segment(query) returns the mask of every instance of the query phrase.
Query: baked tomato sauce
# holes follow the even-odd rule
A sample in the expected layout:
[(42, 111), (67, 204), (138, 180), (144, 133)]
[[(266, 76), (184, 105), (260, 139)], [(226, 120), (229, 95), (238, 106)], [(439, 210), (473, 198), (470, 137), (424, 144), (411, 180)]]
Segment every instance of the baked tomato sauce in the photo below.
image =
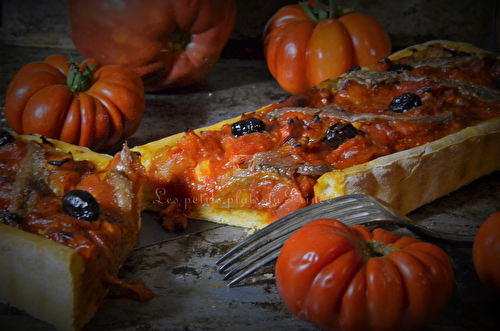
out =
[(223, 126), (220, 130), (200, 132), (187, 131), (177, 144), (159, 151), (152, 161), (149, 176), (161, 191), (158, 202), (165, 204), (178, 203), (188, 215), (190, 208), (208, 204), (213, 208), (247, 208), (266, 211), (270, 222), (313, 202), (313, 187), (318, 177), (327, 172), (365, 163), (376, 158), (425, 144), (479, 123), (500, 116), (500, 94), (495, 84), (500, 73), (500, 63), (495, 57), (470, 55), (449, 50), (429, 48), (429, 58), (422, 59), (412, 56), (393, 62), (386, 58), (370, 70), (355, 68), (344, 76), (327, 80), (315, 88), (303, 91), (278, 104), (272, 105), (260, 111), (243, 115), (240, 122)]
[[(140, 225), (139, 215), (133, 211), (135, 193), (129, 179), (142, 170), (139, 158), (121, 166), (122, 172), (114, 170), (117, 162), (121, 162), (119, 154), (110, 162), (109, 169), (98, 170), (91, 161), (75, 161), (71, 153), (65, 153), (53, 147), (50, 142), (16, 141), (8, 132), (2, 131), (0, 137), (0, 222), (27, 232), (39, 235), (74, 249), (83, 257), (85, 264), (84, 278), (88, 278), (87, 289), (98, 298), (105, 294), (105, 285), (114, 284), (128, 291), (128, 295), (140, 300), (151, 298), (152, 292), (141, 282), (133, 285), (122, 282), (116, 278), (117, 271), (135, 245)], [(65, 206), (64, 197), (69, 197), (74, 191), (76, 196), (83, 191), (89, 193), (97, 203), (98, 209), (85, 211), (85, 214), (67, 210), (76, 208)], [(91, 202), (83, 200), (86, 204)]]

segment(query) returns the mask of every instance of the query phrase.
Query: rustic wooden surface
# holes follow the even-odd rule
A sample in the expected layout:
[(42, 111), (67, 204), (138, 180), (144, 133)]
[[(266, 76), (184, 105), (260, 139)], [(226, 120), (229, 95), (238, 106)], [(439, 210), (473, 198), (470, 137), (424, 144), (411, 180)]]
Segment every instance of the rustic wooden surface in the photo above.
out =
[[(273, 279), (264, 277), (254, 284), (229, 289), (216, 269), (215, 262), (226, 251), (248, 236), (246, 229), (217, 225), (206, 222), (191, 222), (187, 232), (181, 235), (158, 232), (158, 216), (153, 213), (144, 213), (144, 228), (140, 235), (141, 241), (153, 231), (158, 238), (156, 244), (135, 250), (122, 268), (121, 277), (127, 280), (141, 278), (158, 296), (146, 304), (111, 296), (84, 330), (260, 330), (264, 329), (283, 330), (318, 330), (314, 326), (298, 319), (290, 314), (279, 298)], [(191, 128), (202, 127), (284, 99), (288, 96), (269, 75), (264, 61), (257, 57), (235, 57), (227, 55), (221, 58), (215, 70), (201, 83), (187, 88), (146, 95), (147, 110), (140, 128), (128, 141), (130, 146), (138, 145)], [(460, 248), (439, 244), (452, 259), (455, 276), (455, 286), (452, 298), (444, 314), (423, 330), (492, 330), (500, 326), (500, 299), (483, 286), (474, 271), (470, 248)], [(473, 234), (486, 217), (500, 210), (500, 173), (496, 172), (411, 213), (411, 218), (433, 228), (458, 233)], [(44, 59), (48, 55), (53, 54), (55, 50), (9, 46), (0, 48), (0, 106), (3, 110), (5, 92), (10, 79), (23, 64)], [(0, 330), (52, 330), (51, 326), (35, 319), (6, 304), (0, 304)], [(73, 50), (62, 51), (79, 57)], [(6, 122), (0, 118), (0, 126), (7, 127)], [(411, 235), (402, 229), (402, 234)]]

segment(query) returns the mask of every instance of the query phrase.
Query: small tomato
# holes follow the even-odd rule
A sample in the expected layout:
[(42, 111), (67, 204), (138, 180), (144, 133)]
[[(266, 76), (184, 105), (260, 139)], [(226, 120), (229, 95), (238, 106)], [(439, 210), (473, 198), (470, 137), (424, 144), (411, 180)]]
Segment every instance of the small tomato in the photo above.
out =
[(394, 233), (377, 228), (372, 232), (360, 225), (348, 226), (338, 221), (330, 219), (320, 219), (307, 224), (289, 238), (283, 247), (276, 264), (276, 282), (279, 293), (288, 309), (298, 317), (328, 330), (404, 330), (420, 328), (430, 323), (443, 312), (451, 297), (454, 279), (452, 265), (446, 253), (438, 246), (409, 237), (403, 238)]
[(266, 24), (263, 35), (264, 45), (264, 52), (269, 69), (271, 73), (285, 90), (294, 94), (317, 85), (328, 78), (332, 78), (344, 73), (350, 68), (356, 66), (369, 66), (391, 54), (392, 50), (390, 38), (383, 26), (375, 19), (369, 15), (339, 10), (334, 1), (329, 0), (329, 7), (325, 8), (318, 1), (310, 1), (295, 5), (284, 6), (275, 13)]
[(500, 295), (500, 212), (498, 212), (486, 219), (479, 229), (475, 237), (472, 250), (472, 255), (474, 266), (479, 277), (484, 284)]
[(138, 75), (130, 69), (123, 66), (115, 65), (103, 66), (98, 60), (88, 59), (81, 64), (62, 55), (53, 55), (41, 62), (32, 62), (22, 67), (15, 75), (7, 88), (5, 104), (5, 117), (11, 128), (19, 134), (37, 133), (47, 137), (97, 150), (108, 148), (133, 134), (138, 128), (145, 110), (144, 91), (143, 83)]
[(233, 30), (236, 20), (236, 4), (234, 0), (181, 0), (150, 0), (146, 1), (134, 0), (111, 1), (97, 0), (67, 0), (70, 22), (72, 40), (79, 52), (85, 57), (98, 59), (105, 64), (118, 64), (127, 66), (140, 75), (144, 82), (146, 91), (153, 91), (192, 84), (200, 81), (213, 70), (218, 59)]

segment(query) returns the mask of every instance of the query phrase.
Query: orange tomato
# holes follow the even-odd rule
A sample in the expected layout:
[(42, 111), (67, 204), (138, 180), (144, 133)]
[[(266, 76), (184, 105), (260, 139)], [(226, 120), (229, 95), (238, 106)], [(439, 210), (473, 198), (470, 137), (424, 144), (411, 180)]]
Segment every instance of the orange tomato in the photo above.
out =
[(14, 131), (20, 134), (37, 133), (47, 137), (97, 150), (109, 148), (133, 134), (138, 128), (145, 110), (144, 87), (140, 77), (129, 68), (118, 65), (103, 66), (98, 60), (88, 59), (81, 64), (62, 55), (53, 55), (41, 62), (32, 62), (22, 67), (16, 74), (10, 83), (6, 92), (5, 115), (7, 122)]
[(498, 212), (486, 219), (479, 229), (474, 240), (472, 252), (473, 262), (477, 273), (482, 282), (489, 288), (500, 295), (500, 212)]
[(283, 88), (287, 91), (294, 94), (316, 85), (329, 78), (335, 77), (344, 73), (350, 68), (356, 66), (369, 66), (391, 54), (392, 50), (390, 38), (383, 26), (375, 19), (365, 14), (340, 11), (332, 0), (327, 8), (321, 6), (320, 1), (284, 6), (273, 15), (266, 25), (263, 36), (264, 52), (269, 70)]
[(309, 223), (292, 235), (283, 246), (276, 264), (276, 283), (280, 296), (289, 310), (298, 317), (328, 330), (404, 330), (420, 328), (432, 322), (444, 311), (452, 294), (454, 279), (452, 265), (446, 253), (436, 245), (424, 242), (416, 238), (400, 237), (396, 234), (382, 229), (369, 230), (361, 225), (348, 226), (338, 221), (330, 219), (320, 219)]
[(105, 64), (118, 64), (127, 66), (140, 75), (144, 82), (146, 91), (153, 91), (192, 84), (200, 81), (212, 71), (233, 30), (236, 20), (236, 4), (234, 0), (196, 0), (150, 0), (146, 1), (134, 0), (111, 1), (93, 0), (82, 1), (78, 0), (67, 0), (69, 14), (72, 40), (79, 52), (86, 58), (97, 58)]

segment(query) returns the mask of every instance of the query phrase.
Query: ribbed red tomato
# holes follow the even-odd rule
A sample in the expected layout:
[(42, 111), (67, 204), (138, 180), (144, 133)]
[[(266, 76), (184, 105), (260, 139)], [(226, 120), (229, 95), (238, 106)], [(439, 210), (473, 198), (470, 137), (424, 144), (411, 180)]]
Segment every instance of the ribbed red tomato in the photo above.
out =
[(135, 0), (112, 1), (108, 0), (67, 0), (70, 19), (72, 41), (83, 56), (89, 58), (97, 58), (105, 64), (118, 64), (128, 66), (143, 78), (146, 91), (153, 91), (192, 84), (200, 81), (212, 71), (233, 30), (236, 20), (236, 5), (234, 0), (149, 0), (145, 1)]
[(109, 148), (133, 134), (138, 128), (145, 110), (144, 89), (143, 84), (139, 76), (129, 68), (117, 65), (103, 66), (98, 60), (88, 59), (81, 64), (62, 55), (53, 55), (41, 62), (32, 62), (22, 67), (13, 78), (7, 89), (5, 104), (5, 115), (8, 123), (13, 130), (20, 134), (37, 133), (47, 137), (97, 150)]
[(339, 11), (333, 0), (329, 0), (329, 7), (326, 8), (317, 0), (301, 4), (284, 6), (273, 15), (266, 25), (263, 36), (264, 40), (264, 52), (270, 72), (285, 90), (294, 94), (319, 84), (324, 80), (335, 77), (346, 72), (350, 68), (356, 66), (369, 66), (391, 54), (392, 50), (390, 38), (383, 26), (374, 18), (365, 14)]
[(320, 219), (306, 225), (290, 237), (284, 246), (279, 256), (276, 267), (276, 281), (279, 294), (290, 311), (300, 318), (313, 323), (327, 330), (404, 330), (420, 328), (430, 323), (442, 313), (449, 301), (452, 293), (454, 280), (451, 262), (446, 253), (438, 246), (408, 237), (401, 238), (396, 234), (378, 228), (371, 232), (360, 224), (349, 227), (339, 221), (328, 219)]
[(497, 212), (486, 219), (479, 229), (474, 240), (472, 252), (473, 261), (477, 274), (485, 285), (500, 295), (500, 212)]

